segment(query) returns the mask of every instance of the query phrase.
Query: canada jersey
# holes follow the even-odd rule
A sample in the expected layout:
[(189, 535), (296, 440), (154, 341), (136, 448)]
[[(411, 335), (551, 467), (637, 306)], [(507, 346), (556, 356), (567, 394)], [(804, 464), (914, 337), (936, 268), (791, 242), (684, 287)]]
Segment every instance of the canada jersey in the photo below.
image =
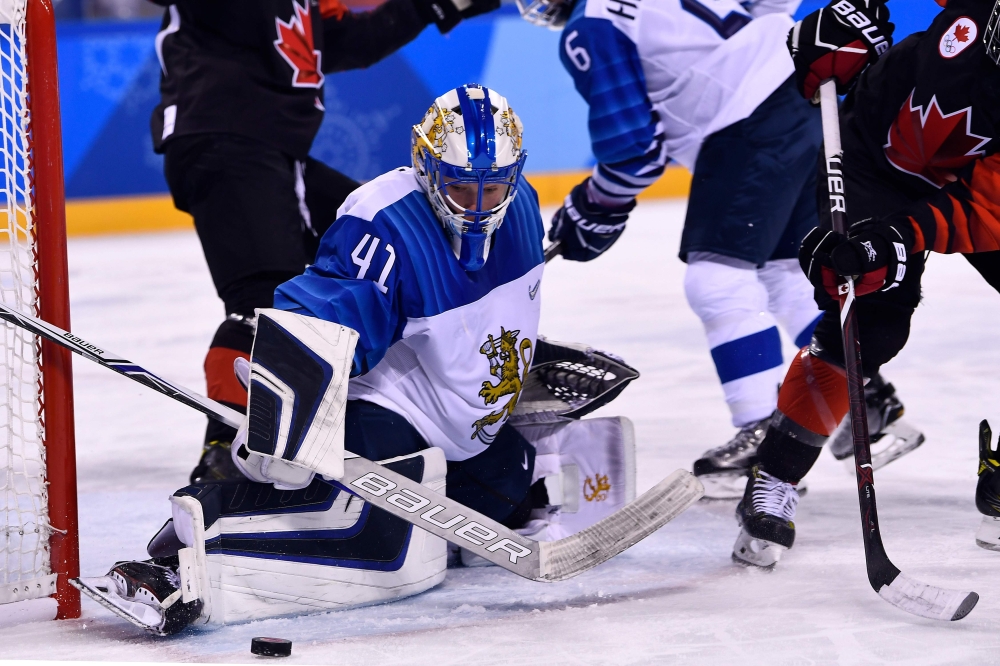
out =
[(560, 58), (589, 107), (589, 127), (593, 151), (598, 162), (593, 182), (608, 195), (630, 198), (657, 179), (669, 157), (692, 170), (705, 137), (747, 117), (795, 71), (784, 43), (793, 24), (790, 14), (799, 2), (737, 2), (733, 0), (578, 0), (561, 36)]
[(540, 313), (543, 227), (535, 192), (523, 178), (500, 226), (494, 234), (488, 260), (480, 271), (463, 271), (411, 168), (406, 167), (385, 174), (352, 192), (340, 210), (338, 219), (324, 236), (314, 265), (276, 290), (275, 307), (339, 323), (359, 331), (348, 398), (373, 402), (405, 416), (430, 445), (442, 448), (449, 460), (464, 460), (484, 451), (514, 410), (533, 355)]
[(912, 35), (896, 45), (864, 73), (845, 103), (841, 120), (845, 167), (855, 188), (847, 193), (847, 209), (851, 220), (897, 214), (909, 217), (915, 240), (912, 251), (969, 252), (1000, 250), (1000, 155), (996, 156), (1000, 129), (1000, 69), (986, 56), (983, 37), (993, 4), (977, 0), (950, 0), (947, 8), (938, 14), (926, 31)]
[(305, 159), (322, 122), (325, 73), (369, 66), (419, 35), (426, 23), (418, 14), (412, 0), (388, 0), (372, 11), (352, 13), (338, 0), (152, 0), (167, 8), (154, 43), (159, 64), (161, 101), (152, 113), (151, 128), (155, 151), (163, 152), (165, 143), (178, 136), (223, 132), (248, 137), (298, 159)]

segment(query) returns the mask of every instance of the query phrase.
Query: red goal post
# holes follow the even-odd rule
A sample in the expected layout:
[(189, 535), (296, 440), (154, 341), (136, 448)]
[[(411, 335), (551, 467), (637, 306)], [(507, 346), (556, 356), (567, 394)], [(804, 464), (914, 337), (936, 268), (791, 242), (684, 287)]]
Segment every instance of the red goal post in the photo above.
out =
[[(80, 616), (80, 596), (67, 580), (79, 575), (77, 495), (71, 357), (68, 350), (21, 333), (5, 323), (3, 332), (4, 370), (0, 388), (16, 398), (0, 398), (0, 439), (0, 533), (0, 619), (20, 614), (26, 619), (39, 619), (39, 613), (61, 619)], [(0, 224), (0, 243), (5, 254), (0, 262), (0, 293), (6, 305), (20, 308), (66, 330), (70, 330), (64, 189), (55, 22), (51, 0), (0, 0), (0, 139), (3, 143), (0, 210), (6, 209), (6, 224)], [(34, 401), (36, 417), (31, 421), (28, 407)], [(56, 605), (36, 601), (52, 595)], [(33, 611), (22, 612), (31, 603)]]

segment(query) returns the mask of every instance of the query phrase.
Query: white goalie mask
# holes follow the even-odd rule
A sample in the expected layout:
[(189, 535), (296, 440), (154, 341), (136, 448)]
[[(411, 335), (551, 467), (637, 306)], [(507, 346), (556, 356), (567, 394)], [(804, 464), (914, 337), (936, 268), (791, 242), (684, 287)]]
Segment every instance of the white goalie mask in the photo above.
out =
[(515, 197), (519, 178), (526, 156), (522, 146), (523, 125), (502, 95), (476, 84), (468, 84), (452, 90), (437, 98), (420, 123), (412, 128), (412, 163), (419, 181), (436, 215), (444, 227), (456, 257), (465, 270), (473, 271), (482, 268), (488, 257), (492, 235), (502, 223), (507, 209)]

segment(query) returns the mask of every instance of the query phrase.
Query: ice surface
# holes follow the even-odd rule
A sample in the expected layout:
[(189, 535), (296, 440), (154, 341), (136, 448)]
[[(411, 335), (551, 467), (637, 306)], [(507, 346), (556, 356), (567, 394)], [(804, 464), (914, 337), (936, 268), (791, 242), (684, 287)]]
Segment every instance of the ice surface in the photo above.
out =
[[(560, 584), (531, 583), (494, 568), (451, 571), (443, 586), (417, 597), (378, 607), (188, 632), (168, 640), (147, 635), (85, 599), (82, 620), (31, 624), (0, 630), (0, 659), (47, 659), (250, 662), (249, 638), (265, 634), (294, 640), (293, 663), (366, 664), (728, 664), (892, 664), (995, 663), (1000, 645), (997, 619), (1000, 608), (1000, 554), (977, 548), (973, 537), (980, 518), (973, 505), (978, 421), (987, 416), (1000, 431), (997, 392), (1000, 364), (998, 297), (961, 257), (932, 256), (927, 266), (923, 306), (918, 309), (907, 349), (884, 369), (907, 407), (907, 419), (927, 433), (927, 444), (875, 474), (885, 546), (896, 565), (923, 583), (977, 590), (983, 599), (968, 618), (952, 624), (911, 617), (884, 602), (870, 589), (865, 572), (855, 482), (827, 452), (809, 477), (810, 491), (799, 505), (797, 542), (772, 572), (747, 570), (730, 562), (730, 549), (738, 531), (732, 515), (735, 502), (700, 503), (646, 541), (592, 571)], [(698, 319), (688, 309), (682, 291), (683, 265), (676, 257), (684, 203), (643, 203), (632, 217), (627, 233), (608, 255), (589, 265), (554, 260), (544, 280), (542, 332), (555, 339), (585, 342), (618, 353), (643, 373), (607, 410), (635, 421), (639, 492), (731, 436), (732, 430)], [(182, 484), (198, 456), (204, 419), (192, 411), (96, 365), (75, 357), (83, 573), (100, 576), (117, 559), (143, 557), (146, 541), (170, 513), (165, 497)], [(81, 336), (200, 391), (205, 389), (200, 363), (223, 310), (214, 293), (194, 232), (71, 241), (70, 251), (73, 330)]]

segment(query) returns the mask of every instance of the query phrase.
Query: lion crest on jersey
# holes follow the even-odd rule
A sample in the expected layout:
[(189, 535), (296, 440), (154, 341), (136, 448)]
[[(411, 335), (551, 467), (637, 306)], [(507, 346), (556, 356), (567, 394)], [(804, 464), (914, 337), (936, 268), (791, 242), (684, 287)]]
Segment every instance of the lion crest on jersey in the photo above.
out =
[(475, 421), (472, 425), (473, 430), (472, 439), (479, 439), (488, 445), (494, 440), (500, 428), (495, 426), (503, 424), (514, 412), (523, 384), (521, 364), (525, 375), (530, 368), (532, 356), (532, 342), (528, 339), (521, 340), (518, 345), (519, 330), (507, 330), (502, 327), (499, 339), (490, 334), (487, 341), (481, 346), (480, 351), (489, 360), (490, 372), (498, 381), (495, 385), (490, 381), (484, 381), (478, 394), (487, 406), (497, 404), (502, 397), (511, 396), (501, 408)]

